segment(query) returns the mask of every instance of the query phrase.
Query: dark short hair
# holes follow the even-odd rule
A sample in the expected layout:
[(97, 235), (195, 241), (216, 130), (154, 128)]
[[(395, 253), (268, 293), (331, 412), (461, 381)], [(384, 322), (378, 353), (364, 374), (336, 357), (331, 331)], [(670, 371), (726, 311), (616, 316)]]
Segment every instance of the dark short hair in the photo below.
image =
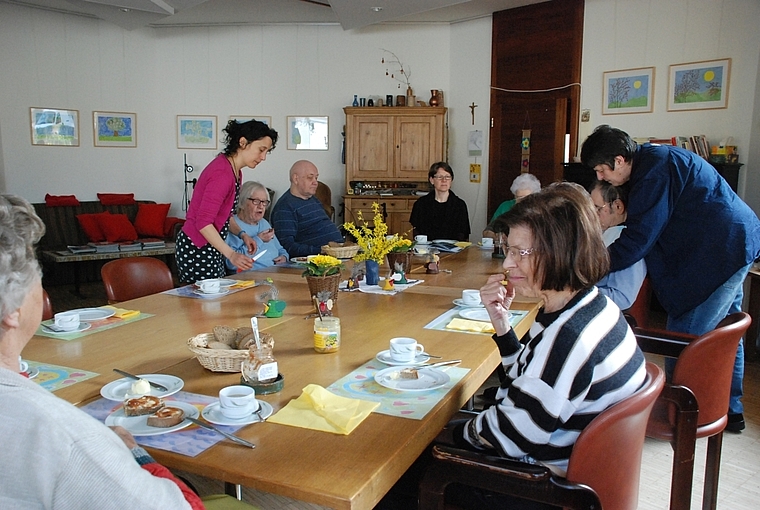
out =
[(435, 177), (438, 169), (442, 169), (448, 173), (451, 177), (453, 181), (454, 175), (453, 171), (451, 167), (448, 163), (441, 161), (442, 162), (437, 162), (432, 165), (431, 166), (428, 173), (428, 177), (431, 178)]
[(250, 143), (268, 136), (272, 141), (270, 152), (275, 148), (278, 137), (278, 133), (266, 124), (256, 120), (251, 120), (243, 122), (239, 122), (235, 119), (231, 119), (223, 130), (225, 134), (225, 142), (224, 154), (230, 156), (237, 152), (240, 147), (239, 141), (242, 136)]
[(562, 182), (552, 184), (516, 203), (510, 211), (499, 217), (496, 222), (496, 232), (506, 232), (515, 227), (529, 228), (533, 236), (534, 255), (532, 259), (536, 280), (543, 290), (559, 291), (569, 289), (574, 291), (589, 288), (606, 275), (609, 269), (609, 255), (602, 239), (602, 230), (594, 205), (585, 189), (577, 183)]
[(636, 150), (637, 145), (626, 132), (608, 125), (600, 125), (594, 131), (583, 143), (580, 156), (582, 164), (592, 169), (598, 165), (605, 164), (614, 169), (614, 158), (621, 155), (626, 162), (631, 161)]
[(598, 188), (605, 203), (613, 204), (616, 200), (620, 200), (627, 209), (629, 189), (630, 188), (629, 181), (619, 186), (615, 186), (603, 180), (595, 180), (589, 188), (589, 193)]

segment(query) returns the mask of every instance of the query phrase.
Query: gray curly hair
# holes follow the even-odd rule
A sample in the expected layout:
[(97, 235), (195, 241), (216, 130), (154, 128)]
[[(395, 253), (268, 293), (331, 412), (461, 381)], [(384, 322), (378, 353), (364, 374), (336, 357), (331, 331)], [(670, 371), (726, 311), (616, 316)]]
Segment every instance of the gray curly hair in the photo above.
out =
[(262, 184), (256, 181), (245, 181), (241, 186), (239, 194), (239, 200), (238, 204), (236, 208), (236, 214), (240, 214), (245, 208), (246, 203), (247, 199), (252, 197), (253, 193), (261, 189), (263, 189), (268, 198), (269, 197), (269, 193), (266, 187)]
[(522, 173), (514, 179), (510, 189), (510, 190), (514, 196), (518, 190), (524, 189), (529, 190), (533, 193), (536, 193), (541, 190), (541, 184), (539, 180), (535, 175), (528, 173)]
[(0, 198), (0, 287), (3, 291), (0, 295), (0, 306), (3, 319), (12, 313), (20, 307), (35, 280), (41, 276), (41, 271), (35, 253), (34, 246), (44, 234), (45, 226), (28, 201), (15, 195), (3, 194)]

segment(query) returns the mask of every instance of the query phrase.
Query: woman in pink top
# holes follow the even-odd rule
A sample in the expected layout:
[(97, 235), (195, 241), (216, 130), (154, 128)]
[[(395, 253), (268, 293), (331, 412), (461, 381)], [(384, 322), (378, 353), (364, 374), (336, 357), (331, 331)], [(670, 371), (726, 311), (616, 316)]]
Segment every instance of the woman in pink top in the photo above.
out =
[(246, 234), (230, 218), (236, 207), (242, 175), (242, 167), (255, 168), (275, 147), (278, 136), (277, 132), (261, 122), (254, 120), (240, 123), (231, 119), (224, 130), (226, 135), (224, 151), (208, 164), (201, 174), (196, 185), (188, 208), (186, 221), (177, 237), (175, 253), (180, 282), (189, 283), (211, 278), (225, 277), (224, 257), (228, 258), (234, 265), (245, 270), (252, 268), (252, 262), (249, 256), (236, 252), (225, 243), (224, 238), (228, 235), (239, 235), (251, 250), (255, 252), (255, 241)]

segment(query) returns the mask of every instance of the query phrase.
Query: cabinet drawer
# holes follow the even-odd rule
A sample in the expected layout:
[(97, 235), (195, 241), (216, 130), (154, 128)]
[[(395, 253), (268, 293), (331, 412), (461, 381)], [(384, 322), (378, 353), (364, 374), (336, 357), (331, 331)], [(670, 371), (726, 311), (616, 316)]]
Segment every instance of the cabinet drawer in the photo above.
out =
[(411, 210), (411, 206), (407, 199), (393, 199), (391, 200), (386, 200), (382, 201), (386, 204), (386, 210), (390, 212), (391, 211), (402, 211)]

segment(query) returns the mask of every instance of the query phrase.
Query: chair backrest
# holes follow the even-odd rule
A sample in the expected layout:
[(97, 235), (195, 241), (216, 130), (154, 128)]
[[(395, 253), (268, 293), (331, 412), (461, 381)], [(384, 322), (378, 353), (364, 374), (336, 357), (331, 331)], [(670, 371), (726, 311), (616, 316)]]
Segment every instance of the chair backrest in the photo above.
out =
[(267, 187), (270, 202), (268, 206), (266, 207), (265, 212), (263, 218), (271, 223), (270, 219), (271, 217), (272, 208), (274, 207), (274, 199), (276, 194), (275, 190), (271, 189)]
[(147, 257), (128, 257), (130, 258), (117, 259), (104, 264), (101, 269), (101, 273), (109, 303), (121, 302), (172, 289), (174, 285), (170, 269), (164, 262), (155, 258)]
[(318, 182), (318, 186), (315, 195), (322, 205), (326, 213), (331, 220), (334, 220), (335, 209), (332, 205), (331, 190), (327, 185), (319, 181)]
[(714, 422), (727, 414), (733, 368), (738, 344), (751, 322), (750, 316), (744, 312), (739, 312), (726, 317), (716, 328), (690, 342), (683, 350), (677, 360), (672, 379), (672, 384), (688, 387), (694, 394), (699, 405), (698, 426)]
[(634, 302), (629, 309), (625, 310), (625, 313), (633, 317), (635, 321), (635, 325), (639, 327), (645, 328), (649, 326), (649, 318), (651, 299), (651, 282), (649, 276), (645, 276), (638, 294)]
[(42, 320), (47, 320), (53, 318), (54, 314), (51, 300), (48, 293), (43, 289), (42, 290), (43, 307), (42, 314)]
[(647, 362), (646, 367), (647, 375), (644, 385), (632, 395), (609, 408), (596, 417), (581, 433), (574, 446), (568, 463), (567, 481), (588, 485), (596, 492), (605, 510), (633, 510), (637, 508), (642, 453), (647, 424), (651, 410), (664, 385), (665, 377), (663, 371), (655, 364)]

